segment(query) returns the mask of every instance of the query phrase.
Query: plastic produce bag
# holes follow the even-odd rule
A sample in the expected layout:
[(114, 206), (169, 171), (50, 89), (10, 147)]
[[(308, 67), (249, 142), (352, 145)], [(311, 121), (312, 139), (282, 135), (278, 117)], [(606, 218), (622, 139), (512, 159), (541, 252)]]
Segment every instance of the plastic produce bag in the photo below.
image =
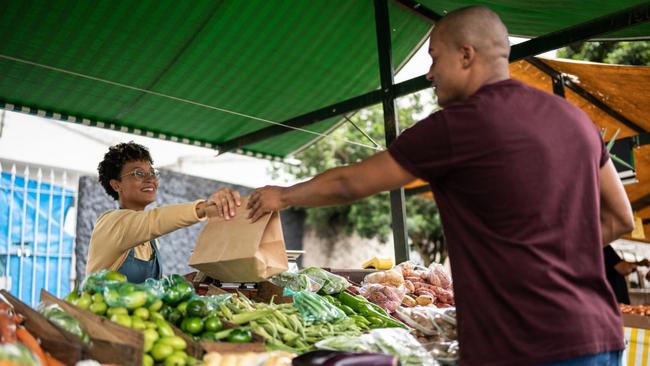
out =
[(397, 356), (403, 366), (417, 365), (424, 366), (430, 366), (437, 365), (437, 363), (420, 343), (406, 330), (399, 328), (386, 328), (371, 330), (369, 334), (373, 339), (378, 348), (383, 352)]
[(63, 329), (79, 337), (84, 344), (90, 345), (91, 341), (88, 335), (77, 320), (72, 316), (65, 312), (58, 304), (42, 302), (37, 306), (36, 310), (51, 321)]
[(326, 339), (316, 343), (316, 347), (320, 349), (345, 351), (350, 352), (377, 352), (389, 354), (397, 357), (403, 366), (437, 366), (438, 364), (428, 353), (426, 349), (406, 330), (399, 328), (385, 328), (379, 329), (371, 330), (369, 334), (365, 334), (359, 337), (335, 337)]
[(394, 312), (401, 304), (406, 292), (403, 287), (398, 288), (377, 284), (369, 284), (361, 287), (359, 291), (362, 296), (371, 302), (383, 308), (389, 312)]
[(195, 293), (193, 285), (183, 277), (177, 274), (172, 274), (161, 279), (160, 282), (163, 286), (164, 292), (163, 298), (164, 302), (172, 306), (191, 298)]
[(293, 366), (345, 366), (349, 365), (364, 366), (393, 366), (397, 364), (395, 356), (377, 353), (357, 353), (326, 350), (318, 350), (305, 353), (293, 359)]
[(351, 285), (344, 277), (340, 276), (334, 274), (317, 267), (309, 267), (297, 272), (300, 274), (304, 274), (306, 275), (315, 282), (322, 284), (321, 292), (328, 294), (334, 294), (339, 293), (343, 291)]
[(274, 276), (269, 279), (269, 283), (270, 282), (280, 287), (288, 288), (294, 291), (307, 291), (318, 292), (322, 288), (324, 281), (320, 282), (316, 281), (320, 279), (313, 279), (306, 274), (301, 273), (289, 272), (284, 272)]
[(118, 272), (106, 270), (105, 269), (100, 271), (89, 274), (84, 280), (80, 288), (82, 292), (96, 293), (100, 293), (103, 291), (104, 287), (110, 284), (125, 282), (127, 281), (126, 276)]
[(362, 285), (373, 284), (379, 284), (387, 286), (396, 287), (402, 287), (404, 284), (404, 278), (400, 270), (391, 269), (386, 271), (380, 271), (369, 274), (364, 278)]
[(26, 366), (44, 366), (46, 365), (41, 365), (40, 361), (32, 354), (28, 348), (23, 345), (19, 343), (9, 343), (5, 344), (0, 344), (0, 362), (7, 361), (17, 365)]
[(124, 307), (130, 310), (145, 306), (151, 305), (160, 295), (156, 289), (143, 284), (135, 284), (127, 282), (122, 283), (115, 283), (107, 285), (104, 289), (103, 294), (104, 300), (109, 307)]
[(294, 302), (293, 303), (307, 323), (318, 323), (322, 322), (333, 323), (339, 320), (349, 318), (342, 310), (331, 304), (318, 294), (308, 291), (301, 291), (295, 292), (285, 288), (285, 294), (293, 297)]
[(457, 340), (457, 335), (455, 313), (455, 308), (446, 308), (442, 309), (425, 306), (426, 307), (419, 306), (411, 308), (398, 308), (396, 311), (397, 316), (408, 325), (427, 336), (437, 336), (443, 340)]

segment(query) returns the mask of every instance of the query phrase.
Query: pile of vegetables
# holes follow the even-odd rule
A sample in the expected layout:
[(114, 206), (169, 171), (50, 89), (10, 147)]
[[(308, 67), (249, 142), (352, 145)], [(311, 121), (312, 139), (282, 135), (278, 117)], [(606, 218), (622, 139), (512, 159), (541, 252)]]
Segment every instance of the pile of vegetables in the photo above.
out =
[[(184, 339), (176, 335), (171, 327), (160, 312), (163, 305), (163, 299), (168, 290), (174, 288), (174, 296), (191, 296), (194, 288), (188, 283), (179, 285), (176, 281), (180, 281), (183, 277), (170, 279), (163, 281), (148, 280), (144, 284), (138, 285), (126, 282), (126, 277), (117, 272), (104, 270), (89, 275), (81, 286), (81, 292), (73, 291), (63, 299), (83, 309), (87, 309), (96, 314), (107, 318), (116, 323), (133, 329), (142, 332), (144, 337), (144, 346), (143, 365), (148, 366), (159, 364), (167, 366), (194, 365), (197, 361), (186, 353), (187, 344)], [(188, 295), (187, 285), (191, 291)], [(178, 291), (177, 287), (183, 291)]]
[(62, 362), (56, 359), (42, 349), (39, 342), (22, 324), (24, 319), (18, 314), (16, 314), (11, 306), (5, 303), (0, 303), (0, 365), (5, 366), (64, 366)]

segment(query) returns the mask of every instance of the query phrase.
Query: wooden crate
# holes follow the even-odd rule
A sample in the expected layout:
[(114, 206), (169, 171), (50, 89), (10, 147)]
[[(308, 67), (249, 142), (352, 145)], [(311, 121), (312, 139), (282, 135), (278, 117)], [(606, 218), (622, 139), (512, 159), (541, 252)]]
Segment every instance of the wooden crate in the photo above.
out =
[(197, 359), (201, 359), (203, 357), (204, 351), (201, 344), (186, 334), (180, 329), (173, 324), (169, 323), (173, 330), (175, 334), (183, 339), (187, 344), (186, 353), (191, 356)]
[(23, 325), (29, 332), (40, 340), (43, 349), (57, 359), (67, 365), (74, 365), (82, 359), (82, 345), (80, 340), (72, 341), (67, 340), (61, 331), (45, 317), (4, 290), (0, 290), (0, 293), (14, 309), (14, 311), (24, 317)]
[(120, 325), (86, 310), (77, 307), (62, 300), (57, 298), (45, 290), (41, 290), (41, 301), (47, 301), (56, 303), (60, 306), (68, 313), (78, 320), (90, 337), (92, 342), (91, 347), (84, 347), (84, 357), (95, 360), (101, 363), (125, 365), (126, 366), (138, 366), (142, 365), (143, 348), (144, 344), (143, 334), (137, 331)]

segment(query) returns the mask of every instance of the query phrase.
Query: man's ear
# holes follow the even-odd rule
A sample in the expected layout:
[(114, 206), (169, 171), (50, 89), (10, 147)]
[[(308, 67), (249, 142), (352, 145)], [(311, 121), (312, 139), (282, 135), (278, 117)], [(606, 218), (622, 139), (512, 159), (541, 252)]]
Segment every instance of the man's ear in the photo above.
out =
[(110, 185), (115, 192), (119, 192), (120, 191), (120, 187), (121, 183), (120, 181), (115, 179), (111, 179), (109, 182)]
[(473, 45), (465, 44), (460, 49), (461, 59), (461, 63), (463, 68), (467, 68), (471, 66), (474, 61), (476, 57), (476, 50)]

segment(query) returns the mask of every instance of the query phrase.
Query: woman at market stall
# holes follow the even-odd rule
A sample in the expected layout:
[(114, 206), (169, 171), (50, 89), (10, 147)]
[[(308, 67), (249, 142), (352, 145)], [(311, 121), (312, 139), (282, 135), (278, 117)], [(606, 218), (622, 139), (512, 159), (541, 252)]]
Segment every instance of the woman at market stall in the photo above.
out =
[(153, 160), (147, 148), (132, 141), (111, 146), (98, 167), (99, 181), (108, 195), (119, 202), (119, 209), (107, 211), (97, 219), (90, 241), (86, 272), (90, 273), (105, 269), (117, 271), (125, 275), (130, 282), (140, 283), (149, 278), (160, 278), (162, 274), (161, 261), (157, 238), (180, 228), (192, 225), (206, 218), (206, 207), (214, 205), (218, 216), (227, 220), (234, 216), (237, 208), (241, 203), (239, 192), (226, 188), (216, 191), (207, 199), (201, 199), (191, 202), (163, 206), (144, 211), (145, 207), (154, 202), (159, 185), (159, 171), (153, 168)]

